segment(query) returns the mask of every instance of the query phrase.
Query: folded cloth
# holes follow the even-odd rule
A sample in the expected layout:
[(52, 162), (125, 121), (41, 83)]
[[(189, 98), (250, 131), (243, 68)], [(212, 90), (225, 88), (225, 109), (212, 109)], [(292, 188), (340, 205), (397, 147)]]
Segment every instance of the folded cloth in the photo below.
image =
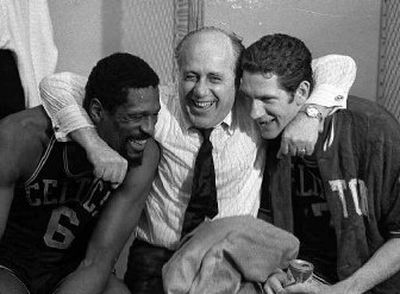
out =
[(299, 241), (295, 236), (266, 222), (250, 216), (236, 216), (203, 222), (200, 226), (182, 240), (182, 244), (169, 261), (163, 268), (163, 281), (165, 293), (172, 294), (189, 293), (194, 294), (231, 293), (258, 293), (255, 287), (251, 287), (248, 283), (260, 283), (265, 282), (270, 274), (278, 268), (286, 268), (290, 260), (297, 257), (299, 246)]

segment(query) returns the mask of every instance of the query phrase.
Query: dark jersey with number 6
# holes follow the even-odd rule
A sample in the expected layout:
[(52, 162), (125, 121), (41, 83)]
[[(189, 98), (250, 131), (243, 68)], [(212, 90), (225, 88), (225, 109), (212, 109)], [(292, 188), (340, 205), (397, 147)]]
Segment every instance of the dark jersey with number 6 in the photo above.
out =
[(53, 136), (32, 176), (25, 182), (17, 184), (14, 191), (14, 197), (10, 211), (6, 228), (0, 243), (0, 264), (13, 270), (31, 289), (32, 293), (44, 293), (58, 283), (60, 279), (75, 269), (84, 256), (87, 245), (99, 213), (111, 192), (109, 183), (93, 178), (93, 168), (86, 158), (85, 152), (76, 144), (71, 142), (65, 143), (56, 142)]

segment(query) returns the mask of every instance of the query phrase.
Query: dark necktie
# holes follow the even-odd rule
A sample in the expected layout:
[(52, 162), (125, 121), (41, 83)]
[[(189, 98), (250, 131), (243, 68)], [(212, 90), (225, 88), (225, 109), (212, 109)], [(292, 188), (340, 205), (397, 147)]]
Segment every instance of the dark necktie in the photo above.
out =
[(182, 237), (198, 226), (207, 217), (211, 219), (218, 214), (218, 210), (217, 195), (215, 183), (215, 173), (212, 155), (212, 144), (209, 139), (212, 129), (198, 129), (203, 137), (203, 142), (199, 150), (195, 163), (191, 196), (185, 215), (182, 232)]

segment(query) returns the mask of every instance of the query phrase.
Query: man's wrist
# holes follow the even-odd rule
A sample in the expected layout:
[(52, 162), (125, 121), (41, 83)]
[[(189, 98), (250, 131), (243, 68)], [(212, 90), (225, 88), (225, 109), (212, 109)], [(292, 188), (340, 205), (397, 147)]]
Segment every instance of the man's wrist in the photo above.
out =
[(90, 150), (95, 147), (104, 142), (100, 139), (95, 128), (89, 127), (84, 127), (73, 131), (69, 134), (69, 135), (73, 141), (77, 142), (79, 144), (86, 150)]
[[(307, 116), (311, 117), (311, 116), (307, 114), (307, 110), (312, 109), (314, 109), (319, 112), (320, 120), (322, 120), (326, 118), (330, 113), (332, 111), (333, 107), (326, 107), (321, 105), (315, 104), (305, 104), (301, 107), (300, 111), (306, 113), (307, 115)], [(317, 116), (316, 118), (318, 118)]]
[(354, 294), (361, 294), (368, 290), (368, 289), (363, 290), (360, 286), (361, 284), (354, 275), (348, 278), (337, 283), (333, 285), (335, 288), (340, 289), (340, 290), (342, 293)]

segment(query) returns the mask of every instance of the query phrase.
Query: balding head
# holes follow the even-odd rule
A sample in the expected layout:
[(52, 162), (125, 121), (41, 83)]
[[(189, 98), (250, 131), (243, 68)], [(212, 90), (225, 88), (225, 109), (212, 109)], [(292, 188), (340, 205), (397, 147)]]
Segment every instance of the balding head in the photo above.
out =
[(191, 32), (186, 35), (180, 42), (176, 48), (175, 55), (179, 68), (181, 68), (183, 64), (184, 60), (184, 53), (200, 45), (205, 44), (212, 42), (215, 46), (219, 46), (214, 49), (216, 53), (221, 50), (224, 50), (230, 54), (232, 54), (232, 69), (237, 79), (240, 79), (241, 75), (240, 62), (240, 58), (242, 53), (245, 49), (240, 38), (236, 35), (234, 33), (230, 33), (222, 29), (212, 26), (208, 26)]

